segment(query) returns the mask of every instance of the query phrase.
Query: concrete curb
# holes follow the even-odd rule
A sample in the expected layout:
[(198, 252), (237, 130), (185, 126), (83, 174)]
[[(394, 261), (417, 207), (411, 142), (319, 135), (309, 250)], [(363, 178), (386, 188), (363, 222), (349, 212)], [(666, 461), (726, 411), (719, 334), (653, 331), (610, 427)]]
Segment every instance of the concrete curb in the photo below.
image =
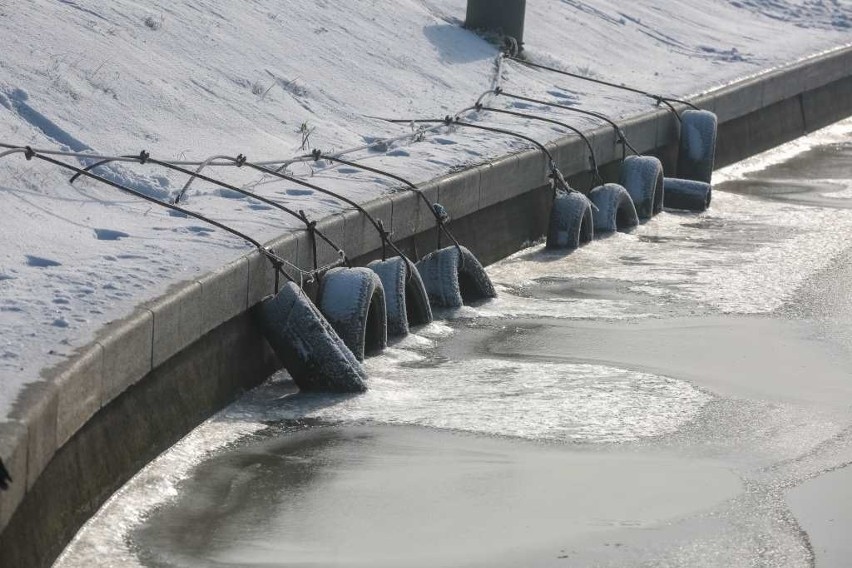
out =
[[(268, 262), (256, 250), (201, 278), (178, 285), (162, 297), (137, 309), (131, 317), (105, 328), (97, 341), (79, 351), (68, 363), (43, 373), (42, 381), (29, 385), (15, 405), (9, 421), (0, 424), (0, 454), (15, 480), (10, 491), (0, 493), (0, 545), (5, 545), (2, 532), (56, 453), (77, 435), (94, 416), (123, 394), (228, 322), (243, 317), (255, 304), (274, 291), (274, 274)], [(846, 46), (697, 96), (693, 101), (699, 106), (716, 112), (720, 120), (717, 165), (724, 165), (822, 127), (852, 113), (852, 47)], [(421, 189), (430, 200), (442, 203), (453, 216), (452, 229), (486, 263), (506, 255), (543, 233), (542, 213), (549, 206), (546, 160), (538, 150), (530, 150), (496, 159), (423, 185)], [(403, 250), (422, 255), (435, 247), (433, 215), (421, 199), (410, 190), (377, 198), (363, 206), (391, 231)], [(638, 151), (658, 155), (668, 169), (675, 164), (679, 126), (675, 117), (667, 111), (655, 109), (619, 122)], [(358, 211), (350, 210), (324, 218), (317, 226), (359, 263), (377, 257), (381, 241), (367, 220)], [(577, 136), (568, 136), (548, 145), (566, 176), (583, 189), (588, 156), (586, 146)], [(267, 244), (280, 255), (303, 267), (312, 265), (311, 243), (304, 231), (294, 231)], [(604, 172), (616, 172), (621, 151), (612, 128), (605, 125), (588, 133)], [(522, 214), (524, 221), (515, 234), (495, 236), (482, 228)], [(319, 242), (318, 264), (336, 261), (337, 253)], [(210, 381), (221, 380), (221, 371), (211, 373)], [(256, 383), (258, 377), (247, 377), (246, 384)], [(43, 566), (48, 557), (36, 555)], [(33, 522), (22, 516), (20, 523)]]

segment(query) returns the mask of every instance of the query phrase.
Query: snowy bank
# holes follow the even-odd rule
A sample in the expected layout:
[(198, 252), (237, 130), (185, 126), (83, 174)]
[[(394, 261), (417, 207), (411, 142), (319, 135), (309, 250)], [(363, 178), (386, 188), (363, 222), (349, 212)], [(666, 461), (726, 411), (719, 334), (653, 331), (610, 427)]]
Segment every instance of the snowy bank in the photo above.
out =
[[(1, 4), (0, 141), (85, 151), (137, 154), (142, 148), (163, 159), (203, 159), (213, 154), (245, 155), (257, 160), (285, 159), (315, 147), (336, 150), (407, 132), (407, 125), (391, 125), (370, 116), (441, 117), (471, 105), (493, 82), (495, 47), (460, 27), (464, 1), (398, 1), (392, 10), (378, 2), (312, 3), (287, 1), (154, 3), (37, 0), (24, 8)], [(240, 240), (83, 180), (70, 185), (65, 174), (44, 164), (11, 157), (0, 161), (0, 200), (4, 214), (0, 232), (0, 418), (8, 415), (22, 387), (90, 341), (103, 324), (127, 316), (138, 303), (160, 296), (174, 283), (198, 278), (248, 250)], [(688, 95), (850, 41), (850, 3), (688, 1), (665, 6), (643, 1), (624, 8), (615, 2), (529, 1), (526, 39), (528, 55), (538, 61), (675, 95)], [(352, 156), (423, 181), (523, 148), (517, 141), (464, 130), (431, 134), (418, 142)], [(506, 66), (503, 79), (517, 93), (566, 101), (623, 118), (648, 109), (648, 100), (516, 66)], [(300, 225), (267, 207), (196, 181), (187, 205), (265, 241)], [(317, 219), (340, 208), (339, 203), (292, 184), (276, 182), (241, 170), (216, 171), (229, 182), (275, 197)], [(293, 166), (290, 171), (362, 202), (393, 189), (389, 181), (344, 168)], [(179, 191), (186, 179), (153, 167), (114, 166), (111, 173), (161, 199)], [(489, 123), (519, 129), (544, 141), (559, 138), (560, 132), (540, 124), (489, 116)], [(593, 123), (565, 113), (559, 118), (587, 128)]]

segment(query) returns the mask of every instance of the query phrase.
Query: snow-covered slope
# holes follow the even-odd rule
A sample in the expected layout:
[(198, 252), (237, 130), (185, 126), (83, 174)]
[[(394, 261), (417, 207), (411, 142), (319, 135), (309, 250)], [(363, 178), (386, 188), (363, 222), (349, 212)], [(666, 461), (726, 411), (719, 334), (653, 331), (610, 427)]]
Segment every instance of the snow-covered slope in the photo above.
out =
[[(494, 81), (495, 47), (460, 27), (465, 0), (331, 1), (272, 0), (165, 2), (74, 0), (0, 1), (0, 142), (116, 154), (147, 150), (160, 159), (202, 159), (212, 154), (245, 155), (257, 160), (289, 158), (313, 147), (338, 150), (406, 132), (409, 126), (387, 124), (370, 116), (440, 117), (468, 106)], [(0, 161), (0, 420), (8, 413), (20, 387), (88, 341), (103, 323), (129, 314), (137, 303), (159, 295), (174, 282), (198, 276), (247, 250), (240, 240), (87, 181), (68, 184), (66, 175), (45, 164), (13, 156)], [(852, 3), (844, 0), (686, 0), (679, 2), (580, 0), (529, 0), (526, 35), (527, 54), (538, 61), (671, 94), (690, 94), (851, 40)], [(366, 151), (353, 155), (422, 181), (518, 148), (516, 141), (461, 131), (433, 133), (415, 144), (396, 144), (384, 152)], [(647, 109), (647, 100), (509, 65), (502, 78), (513, 91), (539, 97), (558, 97), (620, 117)], [(263, 239), (298, 225), (265, 207), (197, 182), (190, 193), (189, 206)], [(319, 216), (338, 206), (291, 184), (275, 183), (241, 170), (227, 169), (216, 174)], [(362, 201), (391, 188), (386, 181), (343, 169), (299, 165), (290, 170)], [(160, 198), (175, 193), (186, 179), (149, 166), (114, 166), (111, 173)], [(512, 126), (545, 140), (560, 136), (549, 127), (490, 116), (489, 122)], [(561, 117), (579, 125), (588, 124), (567, 113)]]

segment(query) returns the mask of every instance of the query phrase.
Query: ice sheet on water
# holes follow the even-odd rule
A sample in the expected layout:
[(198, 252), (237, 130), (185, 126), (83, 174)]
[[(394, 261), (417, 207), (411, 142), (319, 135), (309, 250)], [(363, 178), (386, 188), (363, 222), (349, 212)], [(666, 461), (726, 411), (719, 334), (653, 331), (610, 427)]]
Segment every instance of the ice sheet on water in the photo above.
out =
[(192, 468), (212, 452), (263, 428), (261, 423), (233, 421), (223, 422), (211, 419), (195, 430), (151, 463), (120, 489), (105, 503), (99, 513), (87, 522), (72, 543), (56, 562), (54, 566), (77, 567), (129, 568), (141, 566), (134, 553), (126, 544), (125, 537), (133, 527), (140, 523), (148, 512), (177, 494), (178, 486)]
[(443, 323), (434, 323), (409, 336), (379, 357), (368, 360), (371, 390), (361, 396), (291, 395), (272, 401), (268, 391), (240, 402), (205, 423), (149, 465), (114, 495), (79, 534), (56, 564), (64, 568), (96, 564), (110, 566), (140, 566), (125, 537), (152, 510), (175, 496), (180, 482), (192, 468), (213, 453), (262, 428), (270, 421), (316, 419), (331, 422), (366, 421), (391, 424), (405, 424), (525, 438), (593, 443), (623, 442), (670, 433), (695, 418), (711, 397), (684, 382), (648, 374), (595, 365), (513, 362), (495, 359), (482, 359), (433, 365), (431, 354), (436, 338), (452, 336), (453, 328)]
[[(852, 231), (852, 211), (792, 205), (767, 201), (756, 202), (747, 197), (719, 192), (710, 211), (700, 215), (664, 213), (630, 234), (618, 234), (608, 239), (596, 241), (568, 255), (554, 259), (541, 248), (523, 251), (489, 269), (492, 279), (503, 287), (531, 286), (555, 274), (568, 278), (613, 280), (635, 285), (638, 292), (649, 286), (662, 291), (673, 301), (699, 310), (746, 314), (767, 313), (781, 306), (807, 277), (827, 265), (846, 247)], [(590, 315), (601, 318), (600, 307), (610, 312), (610, 317), (623, 317), (631, 312), (625, 303), (612, 302), (608, 304), (578, 303), (573, 307), (589, 310)], [(504, 300), (507, 315), (516, 312), (520, 300)], [(525, 307), (530, 313), (535, 311), (531, 304)]]
[[(643, 311), (629, 301), (614, 299), (584, 298), (543, 298), (525, 296), (523, 287), (516, 288), (497, 284), (498, 297), (492, 300), (453, 310), (438, 310), (438, 315), (447, 319), (502, 318), (536, 318), (617, 320), (631, 318), (650, 317), (652, 314)], [(533, 282), (526, 287), (535, 287), (537, 283)]]
[(305, 408), (299, 396), (285, 402), (274, 414), (283, 418), (295, 418), (307, 411), (306, 416), (328, 420), (362, 420), (394, 424), (408, 424), (517, 437), (585, 442), (622, 442), (670, 433), (695, 416), (710, 397), (684, 382), (659, 376), (596, 365), (510, 361), (495, 359), (476, 359), (433, 365), (407, 365), (397, 357), (382, 357), (368, 361), (372, 387), (366, 396), (349, 399), (338, 405), (312, 410)]

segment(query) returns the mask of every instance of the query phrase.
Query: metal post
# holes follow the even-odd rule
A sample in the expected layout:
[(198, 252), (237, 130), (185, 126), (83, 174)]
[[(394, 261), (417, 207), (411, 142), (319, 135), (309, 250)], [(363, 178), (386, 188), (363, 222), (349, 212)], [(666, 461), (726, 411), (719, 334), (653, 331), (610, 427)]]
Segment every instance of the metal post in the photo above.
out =
[(520, 49), (523, 44), (526, 0), (468, 0), (465, 28), (476, 30), (484, 30), (494, 32), (514, 38), (517, 42)]

